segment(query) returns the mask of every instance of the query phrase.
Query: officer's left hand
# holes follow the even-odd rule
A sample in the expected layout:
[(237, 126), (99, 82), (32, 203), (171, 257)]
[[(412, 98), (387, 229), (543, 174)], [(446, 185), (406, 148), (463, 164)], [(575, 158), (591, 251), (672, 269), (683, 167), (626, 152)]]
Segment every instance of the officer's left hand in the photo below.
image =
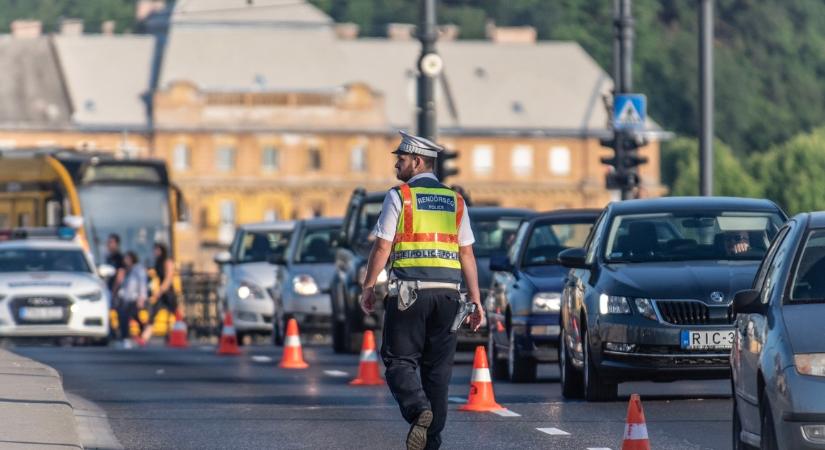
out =
[(360, 305), (362, 310), (365, 314), (369, 314), (374, 312), (375, 297), (374, 288), (372, 287), (364, 287), (362, 293), (360, 300)]
[(473, 332), (476, 332), (482, 324), (484, 316), (482, 305), (480, 303), (476, 303), (476, 307), (473, 313), (468, 317), (469, 325)]

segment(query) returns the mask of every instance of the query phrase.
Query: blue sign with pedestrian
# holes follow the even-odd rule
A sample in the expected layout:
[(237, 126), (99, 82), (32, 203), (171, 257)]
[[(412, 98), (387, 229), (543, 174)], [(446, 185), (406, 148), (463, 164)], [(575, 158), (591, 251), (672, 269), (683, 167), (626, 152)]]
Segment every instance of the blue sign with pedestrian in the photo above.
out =
[(613, 106), (613, 126), (614, 130), (639, 130), (644, 129), (646, 118), (646, 96), (642, 94), (619, 94), (615, 96)]

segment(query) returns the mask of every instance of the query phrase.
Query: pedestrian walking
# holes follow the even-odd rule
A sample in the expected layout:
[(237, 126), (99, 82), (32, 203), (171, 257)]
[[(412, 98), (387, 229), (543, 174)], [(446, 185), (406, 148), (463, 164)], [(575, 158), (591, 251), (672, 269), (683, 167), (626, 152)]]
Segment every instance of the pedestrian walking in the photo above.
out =
[(448, 389), (456, 346), (456, 334), (451, 329), (461, 306), (460, 286), (463, 278), (470, 299), (477, 307), (470, 317), (471, 328), (477, 330), (483, 319), (481, 307), (476, 264), (472, 248), (474, 241), (469, 218), (461, 195), (440, 183), (433, 173), (436, 158), (444, 148), (429, 140), (402, 132), (402, 141), (394, 152), (396, 177), (404, 183), (387, 192), (374, 232), (375, 238), (369, 258), (361, 302), (364, 312), (372, 312), (376, 301), (374, 287), (380, 272), (390, 260), (390, 292), (385, 301), (385, 315), (381, 356), (386, 368), (386, 380), (405, 420), (411, 425), (406, 440), (407, 449), (438, 449), (441, 444), (441, 433), (445, 426), (447, 415)]
[[(115, 269), (115, 274), (109, 277), (106, 281), (110, 294), (111, 302), (109, 306), (110, 310), (118, 311), (120, 307), (117, 292), (125, 276), (125, 272), (124, 257), (120, 250), (121, 240), (118, 234), (113, 233), (108, 236), (106, 245), (107, 251), (105, 259), (105, 264), (109, 265)], [(109, 326), (109, 336), (114, 341), (117, 337), (115, 333), (114, 324)]]
[(178, 309), (177, 299), (174, 291), (173, 282), (175, 274), (175, 265), (165, 244), (159, 243), (155, 243), (153, 249), (155, 258), (154, 269), (156, 275), (159, 281), (159, 286), (157, 290), (153, 292), (149, 300), (149, 305), (150, 311), (148, 323), (143, 331), (142, 338), (143, 342), (149, 342), (152, 336), (155, 319), (161, 309), (165, 309), (169, 315), (174, 315)]
[[(120, 300), (118, 310), (120, 341), (124, 348), (131, 348), (130, 324), (130, 320), (134, 320), (142, 327), (139, 317), (139, 311), (145, 307), (148, 291), (148, 282), (146, 270), (139, 262), (136, 252), (128, 251), (123, 259), (125, 274), (123, 280), (118, 290), (117, 295)], [(138, 344), (143, 345), (144, 343), (139, 336), (137, 339)]]

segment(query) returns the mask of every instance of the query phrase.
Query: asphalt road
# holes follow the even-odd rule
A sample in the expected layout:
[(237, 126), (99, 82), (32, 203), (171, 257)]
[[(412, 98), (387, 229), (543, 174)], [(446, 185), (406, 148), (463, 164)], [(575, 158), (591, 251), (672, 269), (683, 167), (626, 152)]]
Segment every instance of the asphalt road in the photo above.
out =
[[(159, 343), (147, 348), (128, 350), (86, 347), (15, 347), (13, 351), (50, 365), (62, 373), (66, 393), (97, 405), (108, 415), (109, 424), (121, 445), (127, 449), (298, 448), (316, 449), (337, 448), (380, 449), (402, 448), (407, 428), (386, 386), (352, 387), (347, 384), (357, 371), (357, 356), (334, 354), (327, 345), (304, 345), (304, 355), (311, 368), (304, 370), (286, 370), (277, 368), (281, 350), (266, 345), (245, 347), (242, 357), (216, 357), (213, 346), (197, 346), (183, 350), (162, 348)], [(491, 413), (457, 412), (458, 403), (468, 395), (472, 363), (472, 353), (458, 354), (450, 391), (453, 400), (442, 449), (512, 448), (577, 449), (620, 448), (629, 394), (640, 393), (653, 449), (730, 449), (731, 413), (729, 381), (657, 383), (631, 383), (620, 386), (620, 402), (603, 404), (564, 401), (561, 397), (555, 366), (541, 366), (539, 384), (495, 383), (496, 400), (517, 415), (502, 416)]]

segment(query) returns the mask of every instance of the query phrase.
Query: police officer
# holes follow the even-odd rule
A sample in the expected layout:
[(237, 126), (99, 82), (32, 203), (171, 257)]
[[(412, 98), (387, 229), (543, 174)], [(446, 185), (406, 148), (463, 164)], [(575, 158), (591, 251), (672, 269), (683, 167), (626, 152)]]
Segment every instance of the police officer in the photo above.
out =
[(361, 302), (364, 312), (373, 312), (375, 300), (374, 286), (381, 270), (391, 261), (390, 288), (385, 304), (385, 317), (381, 355), (386, 368), (386, 380), (404, 418), (411, 426), (406, 439), (407, 449), (440, 448), (440, 434), (446, 424), (448, 390), (456, 344), (456, 336), (450, 329), (458, 311), (460, 298), (459, 289), (463, 276), (470, 300), (476, 304), (475, 312), (469, 317), (471, 328), (477, 330), (482, 320), (477, 270), (472, 248), (474, 238), (463, 199), (459, 194), (441, 184), (433, 173), (436, 158), (443, 148), (429, 140), (402, 132), (402, 140), (396, 151), (396, 176), (403, 184), (387, 192), (374, 234), (376, 238), (369, 257)]

